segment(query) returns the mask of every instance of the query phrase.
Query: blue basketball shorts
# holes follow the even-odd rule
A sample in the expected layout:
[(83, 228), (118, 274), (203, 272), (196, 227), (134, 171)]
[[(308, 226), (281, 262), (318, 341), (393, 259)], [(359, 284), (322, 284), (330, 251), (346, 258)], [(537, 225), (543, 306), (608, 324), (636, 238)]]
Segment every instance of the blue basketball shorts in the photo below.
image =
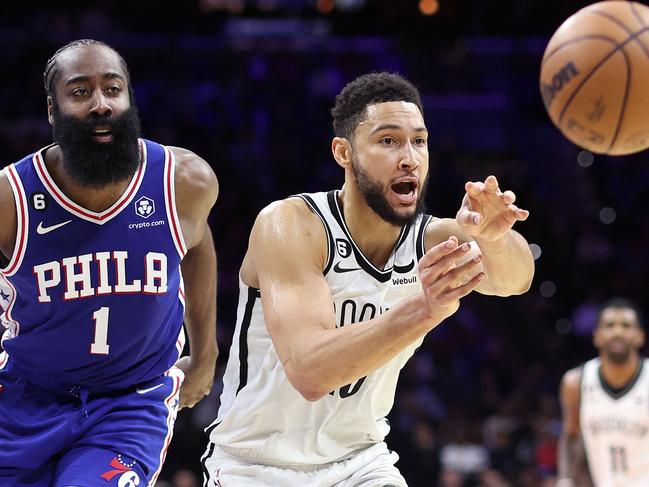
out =
[(163, 376), (120, 394), (88, 396), (81, 391), (80, 398), (62, 398), (30, 384), (6, 370), (0, 370), (0, 486), (26, 487), (131, 487), (153, 485), (161, 469), (171, 439), (179, 402), (179, 391), (184, 375), (178, 368), (172, 368)]

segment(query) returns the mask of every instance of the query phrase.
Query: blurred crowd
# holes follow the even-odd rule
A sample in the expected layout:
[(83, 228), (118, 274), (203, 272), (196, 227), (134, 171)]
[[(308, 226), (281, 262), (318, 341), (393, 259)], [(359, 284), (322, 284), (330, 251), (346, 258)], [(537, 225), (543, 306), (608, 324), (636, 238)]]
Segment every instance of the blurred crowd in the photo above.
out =
[[(432, 166), (427, 201), (431, 214), (452, 218), (459, 207), (465, 182), (496, 174), (503, 187), (514, 190), (520, 206), (531, 211), (531, 219), (517, 227), (533, 245), (537, 269), (533, 287), (526, 295), (506, 299), (469, 295), (458, 312), (430, 334), (403, 371), (393, 411), (388, 445), (402, 457), (398, 465), (412, 487), (525, 487), (554, 485), (556, 445), (561, 426), (557, 394), (561, 373), (595, 354), (590, 338), (598, 302), (620, 294), (642, 303), (649, 274), (649, 227), (644, 195), (649, 179), (646, 153), (617, 159), (586, 153), (563, 139), (544, 112), (537, 84), (539, 65), (548, 35), (529, 38), (520, 34), (436, 38), (433, 32), (419, 40), (364, 30), (361, 36), (325, 17), (215, 16), (211, 27), (198, 10), (186, 13), (174, 25), (168, 17), (159, 21), (141, 5), (142, 22), (99, 9), (23, 14), (0, 18), (1, 57), (4, 74), (0, 79), (0, 168), (49, 143), (42, 75), (45, 60), (59, 47), (74, 38), (91, 37), (108, 42), (121, 52), (129, 65), (145, 138), (191, 149), (211, 163), (222, 185), (219, 200), (211, 217), (219, 258), (218, 334), (221, 352), (217, 380), (211, 395), (192, 410), (181, 411), (159, 486), (194, 487), (202, 484), (200, 461), (207, 440), (202, 430), (216, 416), (223, 372), (235, 323), (238, 269), (256, 213), (273, 200), (300, 192), (332, 189), (343, 184), (342, 172), (330, 156), (330, 109), (336, 94), (351, 78), (371, 70), (399, 71), (417, 85), (423, 94)], [(182, 25), (195, 17), (202, 28), (182, 31)]]

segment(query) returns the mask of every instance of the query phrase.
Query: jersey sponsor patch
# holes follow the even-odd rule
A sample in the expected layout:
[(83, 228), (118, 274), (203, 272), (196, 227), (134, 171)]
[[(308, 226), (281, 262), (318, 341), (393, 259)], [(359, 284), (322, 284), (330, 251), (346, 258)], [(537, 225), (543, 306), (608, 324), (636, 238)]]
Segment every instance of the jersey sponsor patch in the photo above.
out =
[(143, 218), (148, 218), (155, 213), (155, 204), (154, 200), (145, 196), (141, 196), (135, 203), (135, 213), (139, 216)]

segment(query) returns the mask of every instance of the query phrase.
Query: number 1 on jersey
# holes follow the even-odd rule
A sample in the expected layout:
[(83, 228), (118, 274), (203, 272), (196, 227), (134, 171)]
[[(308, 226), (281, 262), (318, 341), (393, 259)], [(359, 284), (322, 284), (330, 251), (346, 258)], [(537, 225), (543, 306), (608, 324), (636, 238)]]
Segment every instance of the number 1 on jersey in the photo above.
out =
[(93, 313), (93, 319), (95, 323), (95, 327), (94, 340), (90, 348), (90, 353), (92, 354), (109, 355), (109, 346), (107, 342), (108, 332), (109, 307), (101, 307)]

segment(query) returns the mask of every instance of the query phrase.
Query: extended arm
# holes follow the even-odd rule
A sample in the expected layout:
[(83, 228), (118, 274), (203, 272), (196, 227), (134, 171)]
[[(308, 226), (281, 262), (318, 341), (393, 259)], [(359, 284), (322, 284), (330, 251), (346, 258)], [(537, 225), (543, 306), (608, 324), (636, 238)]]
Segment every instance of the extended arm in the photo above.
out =
[(427, 230), (426, 243), (429, 248), (452, 235), (456, 236), (460, 242), (475, 240), (483, 257), (483, 264), (486, 277), (476, 290), (484, 294), (503, 296), (524, 293), (530, 288), (534, 272), (534, 261), (527, 242), (520, 234), (511, 229), (516, 222), (527, 219), (529, 213), (514, 206), (515, 196), (511, 191), (500, 192), (495, 176), (490, 176), (483, 182), (470, 182), (465, 185), (466, 192), (460, 209), (455, 219), (442, 219), (431, 222)]
[(207, 222), (207, 217), (218, 195), (218, 185), (215, 175), (205, 161), (188, 151), (173, 148), (177, 158), (176, 179), (176, 200), (183, 233), (188, 250), (181, 264), (185, 287), (185, 324), (189, 340), (190, 355), (179, 360), (176, 365), (185, 371), (186, 377), (180, 394), (180, 407), (191, 407), (210, 392), (213, 382), (218, 351), (216, 337), (216, 255), (211, 232)]
[[(317, 400), (329, 392), (354, 381), (383, 365), (414, 341), (421, 337), (457, 310), (459, 298), (469, 293), (482, 280), (482, 274), (475, 275), (476, 260), (450, 270), (451, 265), (463, 253), (454, 238), (432, 249), (421, 259), (419, 268), (423, 291), (405, 300), (372, 320), (336, 328), (332, 296), (322, 272), (326, 258), (326, 238), (321, 221), (299, 200), (287, 200), (272, 205), (260, 213), (251, 234), (249, 255), (258, 276), (266, 324), (288, 378), (295, 388), (308, 400)], [(466, 275), (475, 276), (461, 287), (454, 283)]]

